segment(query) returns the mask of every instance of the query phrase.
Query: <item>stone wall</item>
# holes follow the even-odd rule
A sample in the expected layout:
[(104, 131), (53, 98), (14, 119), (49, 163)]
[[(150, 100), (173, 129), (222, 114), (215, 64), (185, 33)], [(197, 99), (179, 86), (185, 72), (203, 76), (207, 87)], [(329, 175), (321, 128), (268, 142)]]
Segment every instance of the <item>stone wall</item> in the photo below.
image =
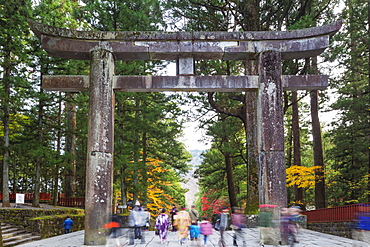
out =
[(40, 234), (42, 238), (45, 238), (57, 235), (63, 234), (63, 228), (62, 224), (66, 216), (70, 216), (74, 223), (73, 231), (84, 230), (84, 210), (71, 208), (49, 209), (11, 208), (0, 208), (0, 221), (11, 224), (18, 227), (26, 229), (28, 231), (35, 233)]
[(352, 238), (351, 222), (323, 222), (321, 223), (307, 223), (307, 229), (320, 232), (348, 238)]
[[(29, 231), (38, 233), (43, 239), (58, 235), (64, 234), (64, 230), (63, 223), (67, 215), (51, 215), (47, 216), (44, 216), (28, 219), (28, 226), (26, 229)], [(69, 214), (70, 218), (73, 220), (74, 224), (72, 228), (72, 231), (84, 230), (84, 223), (85, 215), (73, 215)]]

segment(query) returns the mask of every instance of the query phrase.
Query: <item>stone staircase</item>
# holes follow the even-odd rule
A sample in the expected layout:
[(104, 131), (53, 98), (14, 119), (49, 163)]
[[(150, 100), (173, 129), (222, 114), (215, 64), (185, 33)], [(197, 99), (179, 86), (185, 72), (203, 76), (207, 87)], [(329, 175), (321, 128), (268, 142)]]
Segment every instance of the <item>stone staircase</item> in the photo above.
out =
[(28, 232), (25, 230), (2, 222), (1, 225), (2, 234), (4, 247), (10, 247), (19, 245), (25, 243), (41, 239), (41, 237)]

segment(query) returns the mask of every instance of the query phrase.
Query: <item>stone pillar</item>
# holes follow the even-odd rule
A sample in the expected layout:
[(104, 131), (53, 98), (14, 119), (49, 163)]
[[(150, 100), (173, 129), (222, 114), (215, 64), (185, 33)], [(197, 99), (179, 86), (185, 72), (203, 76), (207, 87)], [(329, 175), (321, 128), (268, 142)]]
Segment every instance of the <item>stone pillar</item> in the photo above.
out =
[(114, 102), (113, 83), (114, 69), (115, 71), (114, 59), (110, 49), (101, 45), (91, 51), (91, 61), (89, 91), (89, 105), (88, 140), (87, 154), (86, 177), (85, 218), (85, 236), (84, 241), (85, 245), (105, 245), (106, 241), (106, 230), (102, 228), (104, 224), (108, 223), (112, 206), (113, 158), (114, 140)]
[(260, 204), (273, 204), (279, 207), (287, 207), (286, 174), (284, 148), (284, 128), (283, 119), (282, 94), (283, 91), (281, 77), (281, 53), (274, 51), (267, 51), (260, 54), (258, 67), (259, 73), (259, 88), (257, 104), (258, 126), (259, 173), (259, 186)]
[[(247, 206), (248, 212), (256, 210), (258, 207), (259, 202), (258, 183), (259, 180), (258, 175), (259, 159), (258, 140), (257, 109), (257, 103), (258, 89), (251, 91), (245, 91), (246, 125), (246, 140), (248, 163), (248, 175), (247, 182), (248, 180), (247, 197), (248, 202)], [(258, 75), (256, 64), (255, 60), (246, 60), (245, 63), (246, 70), (246, 74), (253, 75)]]

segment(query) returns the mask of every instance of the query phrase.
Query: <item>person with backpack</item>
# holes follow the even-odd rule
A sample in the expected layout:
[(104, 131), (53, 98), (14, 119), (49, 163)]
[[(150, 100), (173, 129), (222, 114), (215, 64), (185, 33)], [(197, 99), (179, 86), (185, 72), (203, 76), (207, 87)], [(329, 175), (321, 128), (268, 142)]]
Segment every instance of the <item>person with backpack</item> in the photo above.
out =
[(219, 217), (219, 226), (220, 236), (220, 240), (219, 242), (220, 246), (225, 247), (227, 246), (225, 242), (224, 233), (227, 229), (229, 226), (229, 217), (230, 219), (229, 213), (229, 209), (226, 207), (222, 207), (221, 209), (221, 213)]

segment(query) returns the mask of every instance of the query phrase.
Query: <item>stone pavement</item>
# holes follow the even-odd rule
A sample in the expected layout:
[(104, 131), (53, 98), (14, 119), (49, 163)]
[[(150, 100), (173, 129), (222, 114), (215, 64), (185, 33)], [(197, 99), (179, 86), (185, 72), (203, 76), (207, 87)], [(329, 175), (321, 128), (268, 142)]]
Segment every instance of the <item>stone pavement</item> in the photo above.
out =
[[(342, 247), (347, 247), (354, 246), (361, 247), (370, 246), (363, 242), (355, 241), (351, 239), (336, 236), (312, 231), (304, 229), (301, 229), (298, 238), (300, 243), (294, 245), (294, 247)], [(127, 230), (123, 230), (123, 234), (117, 238), (107, 238), (107, 243), (105, 247), (129, 246), (138, 247), (176, 247), (180, 246), (178, 240), (176, 232), (170, 232), (166, 243), (161, 246), (158, 236), (155, 236), (154, 231), (145, 232), (145, 244), (141, 244), (141, 240), (135, 240), (134, 245), (128, 245), (128, 235)], [(33, 242), (21, 245), (17, 247), (82, 247), (83, 246), (84, 231), (80, 231)], [(249, 228), (244, 230), (248, 247), (255, 247), (259, 246), (259, 228)], [(203, 247), (202, 235), (198, 241), (192, 241), (188, 240), (181, 247)], [(210, 238), (207, 246), (210, 247), (218, 246), (219, 232), (214, 231), (214, 233)], [(226, 240), (227, 246), (233, 246), (232, 237), (234, 232), (230, 231), (226, 231)], [(238, 246), (243, 246), (240, 242)], [(272, 245), (265, 245), (266, 247)]]

